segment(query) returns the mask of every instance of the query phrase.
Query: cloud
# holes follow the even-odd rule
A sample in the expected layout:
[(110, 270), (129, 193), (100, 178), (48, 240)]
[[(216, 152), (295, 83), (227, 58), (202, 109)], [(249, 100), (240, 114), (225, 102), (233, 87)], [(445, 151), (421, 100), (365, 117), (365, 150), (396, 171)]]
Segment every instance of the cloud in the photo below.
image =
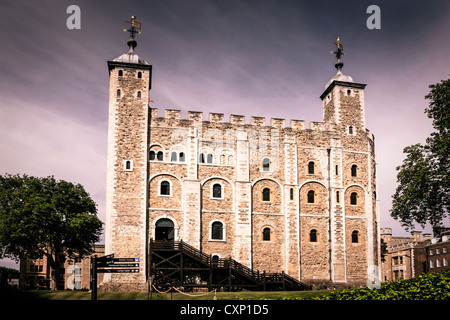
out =
[(7, 101), (0, 109), (0, 148), (1, 152), (0, 161), (1, 174), (7, 173), (14, 174), (25, 174), (39, 176), (48, 176), (52, 175), (56, 178), (82, 184), (98, 204), (99, 216), (104, 221), (104, 206), (106, 175), (106, 128), (87, 125), (60, 113), (30, 105), (22, 104), (17, 101)]
[(105, 185), (108, 102), (108, 74), (106, 62), (127, 51), (124, 19), (136, 13), (143, 27), (136, 51), (153, 65), (152, 107), (202, 111), (207, 119), (208, 112), (224, 112), (226, 118), (231, 114), (253, 115), (271, 117), (312, 121), (322, 121), (322, 105), (319, 97), (326, 83), (335, 73), (333, 56), (329, 53), (337, 36), (341, 36), (346, 53), (344, 71), (358, 82), (366, 83), (366, 124), (376, 138), (377, 160), (379, 164), (379, 191), (382, 208), (382, 224), (389, 220), (390, 196), (396, 188), (395, 166), (401, 164), (403, 147), (422, 141), (430, 134), (431, 126), (423, 111), (427, 104), (423, 98), (429, 85), (448, 77), (448, 34), (442, 30), (450, 30), (449, 4), (434, 0), (420, 1), (378, 1), (381, 11), (381, 30), (369, 31), (364, 24), (368, 16), (364, 10), (372, 3), (368, 1), (309, 1), (175, 1), (122, 1), (97, 2), (80, 0), (75, 3), (81, 7), (81, 30), (67, 30), (66, 25), (68, 2), (47, 0), (32, 2), (20, 0), (6, 0), (0, 13), (0, 37), (5, 45), (5, 50), (0, 51), (0, 167), (3, 172), (49, 175), (83, 184), (99, 205), (99, 214), (103, 214)]

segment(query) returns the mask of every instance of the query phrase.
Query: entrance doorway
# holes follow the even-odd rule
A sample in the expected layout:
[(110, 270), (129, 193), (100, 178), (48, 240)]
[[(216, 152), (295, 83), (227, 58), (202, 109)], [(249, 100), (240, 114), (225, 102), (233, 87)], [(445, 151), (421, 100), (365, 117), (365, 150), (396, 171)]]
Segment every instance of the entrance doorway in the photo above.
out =
[(173, 241), (174, 239), (174, 225), (173, 223), (170, 219), (164, 218), (157, 220), (155, 227), (156, 225), (155, 232), (155, 240), (160, 240)]

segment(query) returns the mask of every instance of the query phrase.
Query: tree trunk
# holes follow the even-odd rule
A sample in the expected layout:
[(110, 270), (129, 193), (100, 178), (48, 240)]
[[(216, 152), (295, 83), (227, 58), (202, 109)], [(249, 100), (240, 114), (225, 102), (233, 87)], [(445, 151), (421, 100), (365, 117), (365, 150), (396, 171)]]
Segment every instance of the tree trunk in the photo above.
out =
[(50, 289), (53, 290), (64, 290), (64, 285), (61, 285), (59, 280), (61, 276), (60, 273), (60, 269), (62, 266), (62, 262), (60, 258), (61, 254), (62, 253), (57, 250), (49, 250), (49, 251), (54, 253), (47, 254), (47, 258), (49, 262), (50, 260), (51, 276)]

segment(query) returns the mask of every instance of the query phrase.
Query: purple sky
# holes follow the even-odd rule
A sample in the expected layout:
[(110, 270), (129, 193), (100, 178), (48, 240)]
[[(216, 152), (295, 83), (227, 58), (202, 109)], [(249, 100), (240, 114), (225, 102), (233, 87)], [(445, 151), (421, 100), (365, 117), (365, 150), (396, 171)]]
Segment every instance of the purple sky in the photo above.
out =
[[(366, 84), (366, 127), (375, 134), (382, 227), (392, 227), (394, 235), (407, 236), (405, 229), (389, 216), (392, 195), (396, 187), (396, 167), (402, 163), (404, 146), (424, 142), (432, 130), (431, 122), (424, 113), (429, 85), (448, 78), (450, 71), (450, 2), (441, 0), (397, 1), (272, 1), (268, 0), (110, 1), (45, 1), (3, 0), (0, 12), (0, 139), (0, 173), (23, 174), (42, 176), (51, 176), (83, 184), (98, 205), (99, 217), (105, 221), (106, 154), (108, 103), (108, 71), (106, 62), (126, 52), (128, 35), (121, 30), (127, 27), (124, 21), (134, 14), (142, 24), (142, 34), (137, 36), (137, 53), (153, 65), (152, 98), (162, 114), (165, 108), (181, 109), (184, 117), (188, 110), (203, 111), (206, 119), (209, 112), (223, 112), (227, 121), (230, 114), (245, 114), (248, 122), (251, 115), (280, 118), (322, 122), (322, 105), (319, 98), (328, 80), (336, 73), (334, 57), (330, 54), (337, 36), (341, 37), (345, 52), (343, 72), (351, 76), (357, 82)], [(375, 3), (381, 8), (381, 30), (368, 30), (366, 8)], [(68, 30), (66, 9), (73, 3), (81, 8), (81, 30)]]

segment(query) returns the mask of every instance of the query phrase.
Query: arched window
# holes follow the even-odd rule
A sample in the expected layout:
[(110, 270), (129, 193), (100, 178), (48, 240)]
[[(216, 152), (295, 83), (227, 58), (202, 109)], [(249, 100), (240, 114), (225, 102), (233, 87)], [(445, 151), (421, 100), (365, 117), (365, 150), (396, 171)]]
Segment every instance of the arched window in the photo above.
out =
[(185, 153), (184, 152), (180, 152), (179, 155), (179, 161), (181, 162), (185, 162)]
[(121, 77), (123, 76), (123, 70), (119, 70), (118, 72), (118, 76)]
[(339, 203), (340, 201), (340, 192), (338, 191), (336, 191), (336, 202)]
[(309, 242), (317, 242), (317, 231), (316, 229), (312, 229), (311, 231), (310, 229), (309, 238)]
[(262, 192), (262, 200), (265, 201), (270, 201), (270, 189), (268, 188), (264, 188)]
[(176, 162), (177, 160), (177, 152), (172, 152), (171, 155), (171, 162)]
[(228, 157), (228, 161), (227, 159), (228, 163), (226, 163), (230, 165), (233, 164), (233, 155), (229, 155)]
[(212, 186), (212, 197), (215, 198), (222, 198), (222, 186), (218, 183), (217, 183)]
[(358, 193), (355, 192), (351, 193), (350, 198), (350, 204), (353, 205), (357, 205), (357, 194)]
[(141, 91), (138, 91), (137, 94), (137, 98), (140, 99), (141, 99)]
[(131, 161), (129, 160), (128, 159), (125, 163), (125, 169), (127, 170), (131, 170), (132, 169), (131, 166)]
[(116, 94), (117, 98), (120, 98), (121, 94), (121, 90), (119, 89), (117, 89)]
[(351, 171), (351, 176), (353, 177), (357, 177), (357, 166), (355, 163), (353, 166), (352, 164)]
[(314, 168), (315, 170), (314, 166), (315, 166), (313, 161), (312, 161), (308, 163), (308, 174), (314, 174)]
[(159, 161), (163, 161), (163, 152), (161, 151), (160, 150), (157, 154), (157, 160)]
[(353, 231), (351, 236), (352, 240), (352, 243), (358, 243), (359, 241), (359, 232), (355, 230), (356, 231)]
[(160, 185), (160, 195), (170, 195), (170, 183), (167, 181), (162, 181)]
[(171, 220), (166, 218), (162, 218), (157, 221), (155, 225), (155, 240), (164, 240), (173, 241), (174, 239), (174, 224)]
[(223, 240), (223, 226), (222, 222), (216, 221), (212, 223), (211, 230), (211, 239), (216, 240)]
[(155, 160), (155, 151), (151, 150), (149, 155), (149, 159), (151, 160)]
[(141, 79), (142, 77), (142, 72), (138, 72), (137, 77), (137, 78)]
[(349, 126), (348, 131), (350, 135), (353, 135), (353, 127), (351, 126)]
[(200, 153), (199, 158), (199, 163), (205, 163), (205, 157), (203, 153)]
[(219, 259), (220, 259), (219, 255), (215, 254), (213, 254), (212, 257), (212, 264), (216, 266), (219, 264)]
[(268, 227), (267, 227), (263, 229), (263, 241), (270, 241), (271, 239), (271, 229)]
[(315, 191), (313, 190), (309, 190), (307, 194), (307, 202), (310, 203), (314, 203), (315, 201)]
[(208, 154), (207, 157), (207, 163), (211, 163), (209, 164), (213, 163), (213, 155), (212, 154)]
[(290, 188), (290, 200), (294, 200), (294, 188)]

